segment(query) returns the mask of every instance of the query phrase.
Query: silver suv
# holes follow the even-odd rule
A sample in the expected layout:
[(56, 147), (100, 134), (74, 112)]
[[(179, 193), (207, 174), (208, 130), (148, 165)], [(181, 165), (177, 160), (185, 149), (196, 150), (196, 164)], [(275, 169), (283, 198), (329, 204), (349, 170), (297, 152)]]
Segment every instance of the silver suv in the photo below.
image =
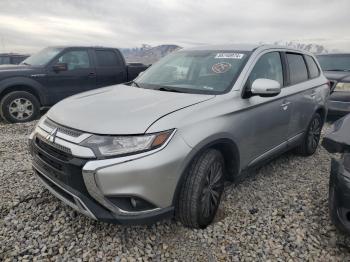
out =
[(181, 50), (165, 57), (128, 85), (115, 85), (73, 96), (58, 103), (41, 119), (30, 137), (30, 145), (35, 173), (41, 182), (57, 197), (80, 212), (95, 219), (116, 223), (148, 223), (165, 217), (174, 216), (186, 226), (196, 228), (203, 228), (212, 222), (220, 202), (225, 180), (235, 181), (249, 170), (292, 148), (304, 156), (313, 154), (318, 146), (321, 129), (327, 113), (327, 99), (330, 91), (328, 83), (313, 55), (309, 53), (277, 46), (242, 46), (231, 45), (203, 47)]

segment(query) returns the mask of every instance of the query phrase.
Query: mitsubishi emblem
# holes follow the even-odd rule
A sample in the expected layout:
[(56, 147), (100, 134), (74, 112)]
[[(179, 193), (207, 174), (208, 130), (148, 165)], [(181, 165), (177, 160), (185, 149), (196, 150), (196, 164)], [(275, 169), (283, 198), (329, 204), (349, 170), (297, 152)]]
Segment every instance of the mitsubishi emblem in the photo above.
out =
[(53, 129), (46, 137), (46, 141), (47, 140), (50, 142), (55, 143), (56, 136), (57, 134), (58, 128)]

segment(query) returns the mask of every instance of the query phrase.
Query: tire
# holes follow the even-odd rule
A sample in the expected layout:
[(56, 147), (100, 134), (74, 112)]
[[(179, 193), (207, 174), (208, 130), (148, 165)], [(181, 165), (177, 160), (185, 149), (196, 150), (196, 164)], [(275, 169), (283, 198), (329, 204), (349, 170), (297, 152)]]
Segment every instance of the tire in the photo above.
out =
[(40, 104), (38, 100), (35, 96), (28, 92), (24, 91), (14, 91), (4, 96), (0, 103), (0, 112), (1, 116), (6, 122), (11, 123), (21, 123), (30, 121), (34, 120), (38, 118), (40, 113)]
[(224, 187), (224, 160), (222, 154), (218, 151), (214, 149), (209, 149), (196, 158), (192, 163), (185, 179), (182, 185), (175, 210), (175, 216), (184, 226), (192, 228), (205, 228), (212, 222), (215, 217), (221, 198)]
[(303, 140), (300, 145), (295, 148), (295, 152), (300, 155), (305, 156), (310, 156), (314, 154), (316, 150), (320, 140), (321, 132), (323, 125), (323, 121), (320, 115), (321, 114), (315, 113), (312, 118), (308, 126), (307, 132), (304, 136)]

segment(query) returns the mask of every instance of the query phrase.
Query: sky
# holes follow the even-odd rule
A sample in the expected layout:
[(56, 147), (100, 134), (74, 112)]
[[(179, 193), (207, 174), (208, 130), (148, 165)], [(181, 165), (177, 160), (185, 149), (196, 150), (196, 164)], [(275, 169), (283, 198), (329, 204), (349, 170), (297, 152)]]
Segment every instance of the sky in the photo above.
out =
[(350, 0), (247, 0), (243, 1), (225, 0), (91, 0), (0, 0), (0, 52), (10, 52), (33, 53), (44, 47), (52, 45), (93, 45), (117, 47), (136, 47), (142, 44), (158, 45), (163, 44), (176, 44), (184, 47), (207, 44), (248, 43), (269, 43), (289, 41), (293, 41), (307, 44), (311, 43), (323, 45), (329, 50), (350, 51)]

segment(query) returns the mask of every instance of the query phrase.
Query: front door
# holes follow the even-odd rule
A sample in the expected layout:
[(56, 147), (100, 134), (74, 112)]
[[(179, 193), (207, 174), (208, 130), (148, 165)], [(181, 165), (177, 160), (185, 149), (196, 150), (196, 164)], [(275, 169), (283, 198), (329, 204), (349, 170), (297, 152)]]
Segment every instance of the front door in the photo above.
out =
[(75, 49), (73, 50), (68, 50), (61, 55), (53, 64), (62, 63), (67, 64), (67, 70), (63, 71), (56, 71), (52, 68), (49, 68), (48, 79), (48, 87), (51, 94), (53, 94), (51, 97), (51, 103), (53, 104), (69, 96), (82, 92), (96, 88), (96, 73), (94, 68), (91, 63), (91, 59), (88, 50), (82, 49)]
[[(274, 153), (284, 149), (287, 145), (286, 140), (287, 140), (289, 123), (291, 115), (291, 111), (292, 105), (286, 96), (285, 88), (281, 88), (281, 93), (273, 97), (263, 97), (255, 95), (244, 99), (244, 112), (242, 122), (244, 132), (241, 134), (242, 144), (241, 143), (243, 165), (252, 165), (269, 156)], [(284, 83), (284, 76), (280, 53), (278, 52), (271, 52), (262, 55), (255, 65), (250, 74), (245, 87), (245, 92), (249, 92), (252, 83), (257, 79), (264, 78), (278, 81), (283, 87)]]

